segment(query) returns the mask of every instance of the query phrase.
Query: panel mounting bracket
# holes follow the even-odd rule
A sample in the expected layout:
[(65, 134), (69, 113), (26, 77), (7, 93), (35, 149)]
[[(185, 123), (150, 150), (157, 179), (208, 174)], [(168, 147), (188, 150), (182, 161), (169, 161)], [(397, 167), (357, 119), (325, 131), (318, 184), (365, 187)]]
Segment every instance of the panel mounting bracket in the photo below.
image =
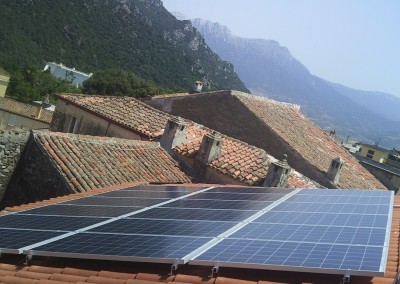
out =
[(348, 271), (346, 271), (343, 277), (343, 279), (342, 283), (349, 283), (350, 281), (350, 272)]
[(25, 260), (24, 265), (27, 266), (29, 265), (29, 261), (31, 260), (33, 256), (32, 255), (30, 251), (28, 255), (27, 254)]
[(211, 272), (211, 274), (207, 277), (211, 278), (214, 278), (215, 274), (217, 274), (219, 271), (219, 262), (218, 262), (212, 267)]
[(170, 273), (167, 275), (171, 276), (175, 274), (177, 270), (179, 265), (178, 263), (178, 259), (175, 259), (175, 260), (171, 267)]

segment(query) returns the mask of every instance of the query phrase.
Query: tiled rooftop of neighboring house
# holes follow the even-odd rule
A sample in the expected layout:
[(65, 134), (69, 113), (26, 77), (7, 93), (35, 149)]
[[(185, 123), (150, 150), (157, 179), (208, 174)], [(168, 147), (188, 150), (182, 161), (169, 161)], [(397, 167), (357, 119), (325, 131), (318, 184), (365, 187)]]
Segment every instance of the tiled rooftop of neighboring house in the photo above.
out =
[(320, 170), (325, 171), (328, 169), (332, 159), (339, 157), (345, 160), (344, 169), (338, 186), (342, 188), (385, 188), (375, 177), (359, 164), (357, 160), (342, 147), (334, 141), (320, 128), (314, 124), (301, 113), (297, 107), (293, 107), (289, 104), (275, 102), (271, 100), (242, 93), (233, 94), (256, 115), (261, 120), (277, 134), (285, 140), (296, 151), (305, 159)]
[(2, 97), (0, 97), (0, 110), (2, 110), (18, 115), (22, 116), (39, 121), (50, 124), (52, 119), (53, 113), (53, 112), (46, 110), (43, 109), (39, 118), (36, 118), (37, 108), (38, 107), (34, 106), (15, 101), (15, 100), (10, 99)]
[[(208, 166), (222, 174), (230, 176), (239, 181), (249, 185), (261, 185), (267, 173), (269, 165), (278, 160), (261, 149), (225, 135), (221, 135), (222, 143), (222, 156), (210, 162)], [(175, 147), (174, 151), (182, 155), (193, 159), (199, 151), (202, 139), (205, 134), (213, 132), (212, 130), (201, 125), (195, 124), (191, 122), (188, 127), (186, 137), (187, 141)], [(311, 188), (322, 187), (317, 183), (312, 181), (305, 177), (301, 174), (292, 169), (289, 178), (289, 187), (298, 187)]]
[[(28, 265), (24, 265), (25, 257), (3, 254), (0, 260), (0, 283), (48, 284), (79, 283), (134, 284), (174, 283), (185, 284), (191, 283), (218, 284), (307, 284), (342, 284), (342, 275), (336, 275), (267, 270), (258, 270), (221, 267), (215, 277), (209, 278), (211, 267), (203, 267), (190, 265), (179, 267), (175, 275), (168, 275), (171, 266), (166, 264), (107, 261), (99, 261), (88, 259), (75, 259), (33, 256)], [(398, 279), (399, 266), (400, 196), (395, 196), (394, 200), (388, 258), (384, 277), (351, 276), (349, 284), (390, 284), (397, 283)], [(124, 185), (116, 187), (107, 188), (55, 198), (48, 200), (5, 209), (0, 215), (16, 212), (86, 196), (126, 187), (129, 185)]]
[(162, 135), (162, 132), (170, 115), (149, 106), (131, 97), (103, 96), (82, 95), (72, 94), (60, 94), (57, 98), (89, 111), (108, 120), (111, 120), (135, 132), (145, 135), (150, 139), (154, 139)]
[(190, 179), (180, 170), (176, 162), (155, 142), (140, 141), (116, 138), (110, 138), (71, 134), (39, 131), (33, 131), (35, 141), (42, 146), (73, 189), (78, 192), (116, 185), (129, 182), (138, 181), (154, 183), (189, 183)]
[[(63, 100), (67, 101), (115, 122), (128, 126), (134, 131), (142, 133), (153, 139), (160, 137), (163, 133), (168, 120), (172, 116), (166, 113), (153, 108), (131, 97), (120, 97), (62, 94), (58, 97)], [(269, 155), (263, 150), (227, 136), (223, 136), (224, 143), (223, 156), (209, 164), (209, 166), (222, 173), (230, 176), (244, 183), (251, 185), (259, 185), (265, 176), (268, 168), (268, 163), (277, 159)], [(197, 153), (200, 146), (203, 135), (212, 132), (212, 130), (194, 123), (189, 120), (185, 120), (188, 126), (187, 142), (174, 149), (177, 153), (190, 157), (194, 157)], [(302, 175), (292, 171), (290, 180), (292, 185), (301, 184), (305, 187), (321, 187), (318, 184), (313, 182)]]

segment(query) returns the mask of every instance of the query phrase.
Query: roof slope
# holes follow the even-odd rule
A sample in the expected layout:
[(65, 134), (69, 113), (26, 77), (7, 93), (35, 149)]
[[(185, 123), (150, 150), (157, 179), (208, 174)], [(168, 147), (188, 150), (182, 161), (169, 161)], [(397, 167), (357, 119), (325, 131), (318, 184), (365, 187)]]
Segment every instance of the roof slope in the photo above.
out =
[[(261, 149), (225, 135), (221, 135), (222, 145), (222, 156), (216, 159), (207, 164), (207, 166), (225, 175), (227, 175), (239, 181), (249, 185), (261, 185), (267, 173), (270, 164), (278, 160)], [(189, 122), (186, 137), (186, 142), (176, 146), (173, 150), (181, 155), (194, 159), (199, 151), (204, 134), (205, 135), (214, 131), (204, 126)], [(312, 188), (321, 187), (318, 183), (314, 182), (292, 169), (289, 176), (289, 187), (296, 188), (294, 187)]]
[[(295, 283), (334, 284), (342, 284), (342, 276), (314, 273), (301, 273), (282, 271), (272, 271), (220, 267), (219, 271), (213, 278), (209, 278), (211, 267), (189, 266), (180, 266), (175, 275), (168, 275), (170, 265), (151, 263), (143, 263), (108, 261), (99, 261), (88, 259), (75, 259), (42, 257), (34, 256), (27, 266), (21, 264), (25, 261), (19, 256), (3, 254), (1, 259), (0, 266), (0, 283), (50, 284), (73, 283), (103, 283), (132, 284), (177, 283), (182, 284), (186, 283), (231, 284), (291, 284)], [(395, 283), (399, 269), (400, 213), (400, 197), (395, 195), (394, 202), (389, 247), (389, 253), (384, 277), (373, 277), (351, 276), (351, 284), (391, 284)], [(113, 190), (117, 190), (134, 184), (100, 189), (89, 192), (74, 194), (34, 203), (8, 208), (0, 213), (2, 215), (34, 208)]]
[(39, 118), (36, 118), (37, 107), (19, 102), (18, 102), (14, 100), (2, 97), (0, 97), (0, 110), (2, 110), (15, 114), (19, 115), (35, 120), (50, 124), (52, 119), (53, 113), (53, 112), (43, 109)]
[(332, 187), (326, 176), (326, 172), (329, 168), (331, 160), (340, 156), (346, 162), (338, 187), (343, 188), (359, 188), (386, 189), (377, 179), (358, 163), (356, 159), (330, 137), (319, 127), (314, 124), (301, 113), (298, 106), (286, 103), (282, 103), (256, 96), (236, 91), (221, 91), (216, 92), (182, 95), (182, 94), (163, 96), (157, 96), (145, 102), (150, 105), (178, 116), (184, 117), (265, 150), (270, 154), (276, 157), (282, 157), (284, 153), (288, 155), (289, 164), (310, 178), (328, 187)]
[(131, 97), (103, 96), (97, 96), (78, 94), (61, 94), (57, 97), (62, 100), (70, 103), (83, 109), (91, 112), (105, 119), (114, 121), (124, 127), (145, 135), (152, 139), (161, 136), (168, 119), (170, 115), (149, 106)]
[(190, 183), (190, 179), (180, 170), (176, 162), (162, 149), (158, 143), (115, 138), (108, 138), (62, 133), (34, 131), (33, 133), (35, 141), (42, 146), (45, 151), (73, 189), (78, 192), (92, 190), (98, 188), (111, 186), (129, 182), (138, 181), (154, 183)]
[(321, 128), (314, 124), (302, 114), (298, 108), (287, 104), (277, 102), (263, 98), (244, 94), (245, 93), (235, 93), (234, 95), (251, 111), (263, 122), (285, 141), (306, 160), (323, 172), (329, 168), (332, 159), (339, 157), (345, 160), (344, 168), (338, 186), (342, 188), (385, 188), (378, 180), (363, 167), (358, 162), (355, 158), (328, 136)]

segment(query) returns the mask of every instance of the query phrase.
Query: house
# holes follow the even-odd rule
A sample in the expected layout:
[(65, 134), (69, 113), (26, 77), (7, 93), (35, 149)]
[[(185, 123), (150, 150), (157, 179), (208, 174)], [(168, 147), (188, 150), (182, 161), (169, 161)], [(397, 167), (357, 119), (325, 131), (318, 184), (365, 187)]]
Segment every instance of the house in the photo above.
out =
[(0, 97), (4, 97), (6, 92), (9, 81), (10, 80), (10, 76), (5, 70), (0, 67)]
[(32, 131), (29, 138), (10, 179), (1, 201), (1, 207), (25, 203), (78, 192), (90, 191), (97, 188), (113, 186), (132, 182), (163, 183), (191, 183), (190, 178), (183, 173), (176, 162), (155, 142), (100, 137), (43, 131)]
[[(300, 111), (299, 106), (283, 103), (260, 97), (236, 91), (218, 91), (209, 93), (167, 95), (156, 96), (144, 101), (148, 105), (177, 116), (183, 117), (264, 150), (274, 157), (282, 157), (286, 153), (288, 163), (305, 176), (328, 188), (385, 188), (375, 177), (359, 164), (357, 160), (320, 128), (304, 116)], [(330, 178), (329, 172), (335, 159), (339, 159), (340, 163), (334, 163), (342, 173), (339, 181)]]
[(76, 68), (71, 68), (67, 67), (62, 64), (58, 64), (53, 62), (48, 62), (45, 67), (44, 70), (49, 70), (53, 76), (63, 80), (69, 81), (72, 84), (78, 87), (78, 86), (82, 86), (83, 82), (90, 78), (92, 75), (92, 73), (88, 74), (77, 70), (74, 69)]
[(357, 154), (363, 157), (374, 160), (375, 161), (381, 163), (386, 163), (389, 154), (389, 150), (383, 148), (376, 145), (364, 144), (360, 144), (361, 148), (359, 152)]
[[(204, 137), (211, 134), (213, 130), (188, 120), (183, 120), (151, 107), (131, 97), (94, 96), (86, 95), (59, 94), (56, 109), (51, 127), (53, 131), (71, 131), (82, 134), (109, 136), (143, 140), (160, 141), (161, 145), (174, 158), (183, 164), (183, 168), (190, 176), (194, 176), (198, 182), (250, 185), (263, 185), (269, 168), (279, 167), (278, 160), (262, 150), (225, 135), (221, 136), (223, 142), (217, 147), (222, 147), (220, 154), (200, 163), (196, 157), (203, 155), (200, 146)], [(282, 179), (280, 185), (312, 187), (321, 187), (318, 183), (314, 182), (288, 166), (285, 166), (276, 172), (289, 171), (280, 175), (273, 175), (270, 179)], [(278, 186), (278, 180), (271, 181), (268, 186)], [(283, 153), (280, 158), (284, 158)]]
[(24, 129), (48, 129), (52, 120), (53, 112), (43, 109), (42, 105), (33, 106), (16, 101), (8, 98), (0, 97), (0, 130), (11, 129), (15, 128)]
[(142, 140), (156, 140), (160, 138), (163, 130), (170, 115), (150, 107), (131, 97), (96, 96), (69, 94), (60, 94), (57, 98), (56, 110), (51, 125), (51, 130), (54, 131), (84, 134), (96, 136), (103, 136)]
[[(42, 256), (32, 255), (25, 259), (25, 255), (14, 255), (3, 252), (0, 264), (0, 283), (50, 284), (73, 283), (101, 283), (134, 284), (176, 283), (185, 284), (191, 283), (236, 284), (283, 284), (298, 283), (331, 284), (347, 283), (358, 284), (388, 284), (397, 283), (400, 264), (399, 257), (400, 203), (400, 197), (395, 195), (391, 217), (390, 235), (386, 267), (384, 276), (362, 276), (352, 275), (349, 279), (337, 274), (329, 274), (314, 272), (294, 272), (276, 269), (262, 270), (244, 267), (240, 268), (219, 267), (213, 263), (208, 266), (184, 265), (180, 266), (176, 269), (171, 271), (171, 264), (157, 263), (157, 259), (150, 258), (147, 262), (108, 260), (95, 260), (92, 255), (81, 255), (80, 258), (62, 257), (63, 255)], [(47, 205), (58, 205), (62, 202), (71, 203), (83, 197), (91, 197), (101, 194), (108, 194), (116, 197), (125, 186), (98, 189), (88, 192), (78, 193), (43, 201), (4, 209), (0, 214), (6, 217), (11, 214), (18, 213), (31, 209), (42, 209)], [(198, 185), (186, 185), (187, 189), (198, 187)], [(94, 251), (97, 243), (92, 243)], [(213, 230), (209, 228), (206, 232)]]

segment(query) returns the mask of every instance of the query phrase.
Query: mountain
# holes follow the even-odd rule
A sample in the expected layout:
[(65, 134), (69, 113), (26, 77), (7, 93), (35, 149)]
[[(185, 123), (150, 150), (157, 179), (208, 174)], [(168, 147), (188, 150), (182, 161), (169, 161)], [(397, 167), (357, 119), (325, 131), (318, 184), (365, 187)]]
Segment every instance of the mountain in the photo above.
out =
[(145, 79), (151, 79), (163, 87), (188, 89), (193, 86), (196, 80), (204, 80), (211, 89), (239, 89), (248, 91), (235, 72), (231, 64), (222, 60), (206, 45), (203, 36), (194, 29), (189, 21), (179, 21), (164, 8), (161, 0), (110, 0), (104, 1), (82, 0), (10, 0), (0, 2), (0, 65), (17, 66), (31, 65), (43, 68), (46, 62), (53, 61), (89, 73), (100, 69), (119, 68), (134, 72)]
[[(253, 94), (267, 97), (277, 100), (300, 105), (303, 112), (312, 120), (323, 128), (336, 131), (343, 138), (350, 136), (350, 138), (368, 143), (373, 143), (379, 138), (382, 146), (391, 147), (400, 147), (400, 121), (395, 121), (394, 116), (382, 115), (382, 111), (373, 110), (374, 104), (362, 101), (372, 97), (370, 93), (361, 98), (361, 91), (354, 92), (348, 88), (331, 83), (311, 74), (306, 67), (293, 57), (287, 48), (280, 46), (278, 42), (270, 40), (241, 38), (233, 35), (227, 27), (201, 19), (196, 19), (191, 22), (204, 37), (208, 45), (224, 60), (231, 62), (235, 67), (236, 72)], [(376, 95), (377, 101), (382, 100), (379, 106), (385, 110), (390, 101), (383, 102), (382, 96)]]

